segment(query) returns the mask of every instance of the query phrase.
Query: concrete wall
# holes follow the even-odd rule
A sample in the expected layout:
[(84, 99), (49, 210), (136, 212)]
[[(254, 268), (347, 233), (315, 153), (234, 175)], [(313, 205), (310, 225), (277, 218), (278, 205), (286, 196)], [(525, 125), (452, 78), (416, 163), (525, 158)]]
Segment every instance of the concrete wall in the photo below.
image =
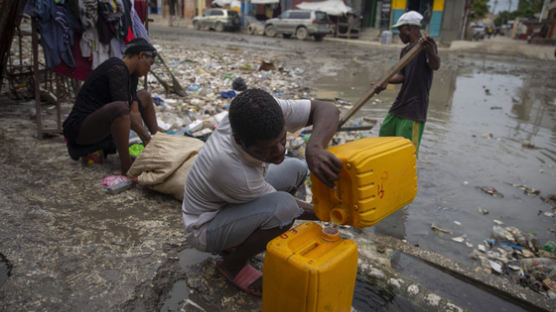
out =
[(440, 41), (447, 41), (460, 40), (463, 21), (463, 16), (465, 4), (465, 0), (451, 0), (445, 1), (444, 8), (444, 14), (442, 22), (442, 27), (440, 31)]
[(195, 1), (196, 0), (184, 0), (183, 3), (183, 16), (186, 18), (192, 18), (196, 16)]

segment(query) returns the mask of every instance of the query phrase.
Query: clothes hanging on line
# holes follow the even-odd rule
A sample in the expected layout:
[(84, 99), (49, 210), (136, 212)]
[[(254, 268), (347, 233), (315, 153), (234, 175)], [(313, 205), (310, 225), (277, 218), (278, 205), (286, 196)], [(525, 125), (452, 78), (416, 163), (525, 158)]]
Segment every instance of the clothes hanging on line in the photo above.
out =
[[(40, 43), (43, 48), (46, 68), (58, 68), (55, 71), (84, 80), (90, 71), (112, 56), (123, 58), (126, 43), (136, 37), (144, 38), (149, 41), (148, 34), (140, 15), (135, 8), (136, 7), (146, 14), (146, 1), (116, 0), (28, 0), (24, 12), (38, 21), (38, 30), (40, 34)], [(84, 66), (88, 68), (80, 68)]]

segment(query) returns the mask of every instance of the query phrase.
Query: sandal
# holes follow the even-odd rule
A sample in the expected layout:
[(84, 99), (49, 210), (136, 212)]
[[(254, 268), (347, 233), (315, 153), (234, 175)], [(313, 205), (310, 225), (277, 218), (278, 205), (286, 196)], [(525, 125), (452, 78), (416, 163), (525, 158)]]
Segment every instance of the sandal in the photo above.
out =
[(255, 290), (249, 288), (252, 284), (258, 280), (263, 274), (249, 264), (246, 264), (239, 272), (234, 278), (224, 269), (223, 265), (223, 261), (219, 261), (216, 265), (217, 270), (230, 282), (235, 286), (241, 290), (249, 294), (254, 296), (261, 297), (263, 292)]

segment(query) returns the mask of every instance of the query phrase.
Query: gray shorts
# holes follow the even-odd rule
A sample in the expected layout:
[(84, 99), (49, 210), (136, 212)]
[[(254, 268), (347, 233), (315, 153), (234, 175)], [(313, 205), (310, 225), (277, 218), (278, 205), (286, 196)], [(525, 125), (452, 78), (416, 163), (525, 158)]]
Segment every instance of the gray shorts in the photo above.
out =
[(303, 212), (292, 195), (304, 181), (307, 175), (307, 166), (305, 162), (294, 158), (287, 158), (279, 165), (270, 165), (265, 180), (275, 188), (277, 192), (267, 194), (247, 203), (239, 204), (230, 204), (222, 207), (214, 219), (207, 224), (206, 231), (206, 250), (210, 252), (217, 252), (237, 246), (244, 242), (253, 232), (260, 229), (265, 230), (285, 226), (292, 223), (294, 219), (300, 216)]

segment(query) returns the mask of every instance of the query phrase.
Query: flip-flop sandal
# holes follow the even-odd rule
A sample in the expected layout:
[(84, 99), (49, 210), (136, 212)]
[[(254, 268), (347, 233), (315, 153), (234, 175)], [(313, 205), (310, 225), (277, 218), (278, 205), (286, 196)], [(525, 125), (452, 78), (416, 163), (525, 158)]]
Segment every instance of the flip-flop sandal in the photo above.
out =
[(223, 268), (223, 261), (219, 261), (216, 266), (217, 270), (230, 282), (235, 286), (241, 290), (249, 294), (254, 296), (261, 297), (262, 293), (249, 288), (249, 286), (259, 279), (263, 274), (249, 264), (246, 264), (234, 278)]

